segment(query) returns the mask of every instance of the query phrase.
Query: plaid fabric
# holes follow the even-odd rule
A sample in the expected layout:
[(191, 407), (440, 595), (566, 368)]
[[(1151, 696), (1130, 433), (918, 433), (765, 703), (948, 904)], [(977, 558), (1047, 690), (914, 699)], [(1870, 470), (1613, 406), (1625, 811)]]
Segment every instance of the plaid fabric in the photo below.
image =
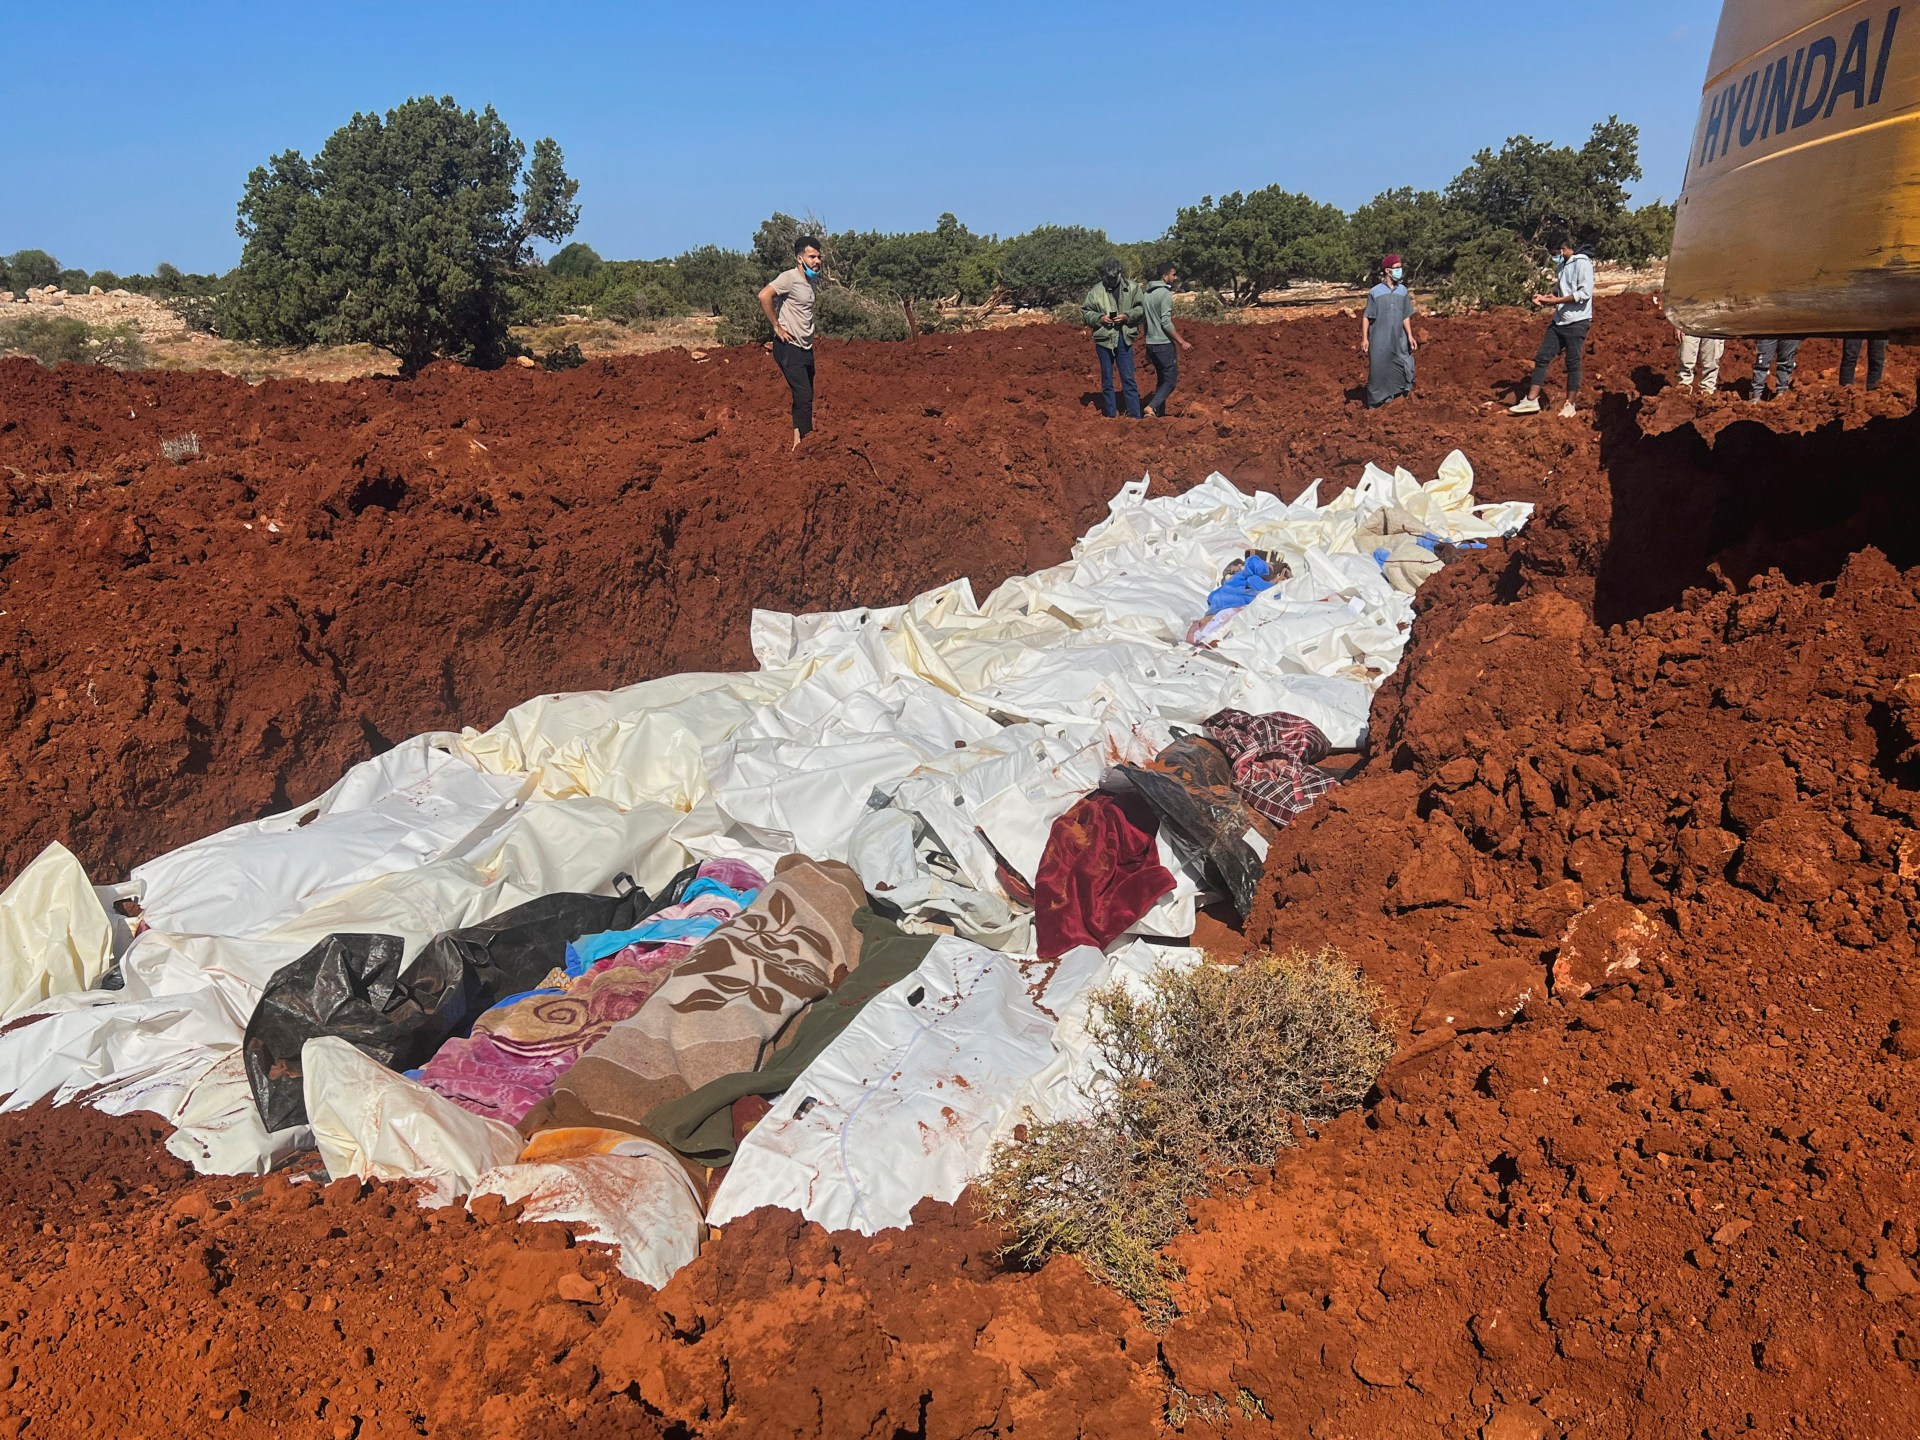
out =
[(1203, 723), (1207, 733), (1231, 758), (1236, 788), (1251, 808), (1281, 826), (1309, 807), (1335, 783), (1335, 777), (1314, 764), (1330, 751), (1329, 741), (1318, 728), (1306, 719), (1279, 711), (1258, 716), (1230, 709), (1218, 712)]

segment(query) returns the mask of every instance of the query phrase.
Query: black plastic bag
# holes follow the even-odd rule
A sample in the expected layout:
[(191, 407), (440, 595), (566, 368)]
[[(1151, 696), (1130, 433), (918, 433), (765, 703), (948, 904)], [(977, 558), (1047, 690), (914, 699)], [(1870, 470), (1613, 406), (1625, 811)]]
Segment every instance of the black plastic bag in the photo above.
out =
[(1179, 858), (1204, 876), (1210, 887), (1221, 891), (1243, 919), (1248, 914), (1264, 863), (1244, 837), (1256, 827), (1253, 815), (1235, 787), (1231, 763), (1222, 747), (1204, 736), (1184, 735), (1162, 750), (1149, 766), (1121, 765), (1109, 773), (1115, 783), (1132, 786), (1160, 816), (1162, 831)]
[(502, 999), (533, 987), (564, 959), (565, 944), (583, 935), (636, 926), (647, 914), (672, 902), (696, 872), (679, 874), (659, 899), (652, 900), (622, 875), (623, 894), (604, 896), (561, 892), (536, 898), (477, 925), (441, 933), (402, 970), (403, 941), (391, 935), (333, 934), (272, 976), (247, 1026), (243, 1048), (250, 1087), (268, 1131), (306, 1122), (300, 1052), (306, 1040), (328, 1035), (346, 1039), (381, 1063), (402, 1071), (424, 1065), (449, 1038), (468, 1033), (476, 1017)]

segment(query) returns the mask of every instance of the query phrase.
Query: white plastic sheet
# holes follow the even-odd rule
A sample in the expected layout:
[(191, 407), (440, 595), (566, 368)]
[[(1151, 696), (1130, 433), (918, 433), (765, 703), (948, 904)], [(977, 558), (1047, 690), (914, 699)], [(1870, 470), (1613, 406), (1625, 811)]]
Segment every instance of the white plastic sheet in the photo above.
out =
[(7, 1020), (52, 997), (83, 990), (104, 970), (112, 954), (112, 923), (76, 857), (57, 842), (48, 845), (0, 894), (0, 1021)]
[(304, 1097), (316, 1146), (331, 1178), (416, 1179), (428, 1182), (422, 1203), (446, 1203), (469, 1192), (481, 1175), (515, 1160), (522, 1145), (514, 1128), (476, 1114), (375, 1061), (344, 1039), (324, 1037), (306, 1041), (301, 1051)]
[(997, 1125), (1026, 1082), (1050, 1063), (1058, 1014), (1110, 969), (1101, 952), (1082, 946), (1055, 963), (1015, 958), (953, 937), (938, 939), (916, 972), (875, 998), (812, 1064), (744, 1140), (708, 1211), (711, 1224), (722, 1225), (764, 1204), (793, 1209), (831, 1229), (856, 1229), (868, 1234), (909, 1223), (910, 1210), (923, 1198), (952, 1200), (983, 1167)]
[(471, 1195), (494, 1194), (523, 1205), (521, 1220), (569, 1223), (578, 1238), (619, 1246), (619, 1268), (624, 1275), (659, 1288), (698, 1254), (705, 1225), (698, 1195), (679, 1160), (662, 1146), (638, 1139), (617, 1145), (609, 1153), (504, 1165), (484, 1173), (474, 1183)]
[(135, 867), (132, 878), (143, 885), (142, 914), (149, 927), (174, 933), (247, 937), (265, 934), (327, 896), (388, 874), (406, 871), (454, 852), (506, 820), (525, 784), (519, 777), (490, 776), (452, 754), (448, 737), (423, 734), (355, 767), (319, 800), (265, 819), (236, 826)]
[[(1124, 486), (1065, 563), (1007, 581), (981, 602), (962, 578), (894, 607), (752, 617), (757, 673), (676, 675), (608, 692), (536, 696), (484, 731), (421, 735), (353, 769), (316, 801), (180, 848), (136, 868), (147, 928), (121, 956), (124, 992), (85, 992), (113, 943), (71, 857), (43, 857), (0, 896), (0, 1004), (43, 1017), (0, 1037), (0, 1092), (6, 1108), (85, 1095), (104, 1109), (149, 1109), (181, 1125), (180, 1147), (206, 1167), (258, 1168), (285, 1146), (237, 1113), (233, 1060), (246, 1020), (271, 973), (335, 930), (399, 934), (411, 954), (433, 936), (552, 890), (604, 890), (622, 869), (654, 890), (691, 858), (741, 857), (769, 872), (787, 850), (853, 861), (874, 893), (896, 898), (916, 925), (948, 925), (1000, 947), (1024, 946), (1031, 917), (1008, 894), (1001, 867), (1031, 883), (1052, 823), (1116, 763), (1149, 760), (1173, 735), (1222, 707), (1303, 714), (1342, 747), (1362, 740), (1372, 692), (1398, 662), (1412, 620), (1411, 600), (1388, 582), (1356, 528), (1389, 505), (1445, 541), (1468, 542), (1517, 530), (1531, 507), (1474, 505), (1471, 468), (1456, 451), (1431, 483), (1369, 467), (1359, 485), (1321, 504), (1318, 483), (1290, 504), (1213, 476), (1179, 496), (1147, 499), (1145, 479)], [(950, 938), (922, 989), (944, 997), (937, 1025), (890, 991), (847, 1032), (914, 1046), (914, 1064), (978, 1053), (984, 1092), (928, 1100), (864, 1079), (858, 1051), (844, 1051), (845, 1074), (822, 1068), (816, 1082), (854, 1107), (848, 1126), (938, 1124), (952, 1134), (878, 1173), (852, 1150), (814, 1203), (834, 1223), (899, 1223), (920, 1194), (957, 1194), (1022, 1085), (1060, 1060), (1053, 1021), (1109, 964), (1089, 951), (1039, 981), (1005, 956)], [(379, 1067), (336, 1054), (335, 1128), (325, 1142), (343, 1163), (471, 1181), (486, 1144), (383, 1080), (372, 1088), (395, 1100), (371, 1119), (351, 1107)], [(1226, 564), (1252, 547), (1280, 552), (1293, 575), (1220, 624), (1217, 644), (1197, 650), (1183, 639)], [(824, 1157), (800, 1151), (740, 1167), (766, 1199), (824, 1173)], [(1194, 881), (1173, 865), (1180, 886), (1141, 923), (1140, 930), (1177, 939), (1193, 926)], [(784, 1126), (764, 1124), (742, 1154), (768, 1151)]]
[(203, 1174), (261, 1174), (288, 1157), (315, 1144), (311, 1128), (303, 1125), (267, 1133), (252, 1096), (241, 1051), (233, 1050), (202, 1075), (188, 1090), (173, 1117), (175, 1129), (165, 1148)]

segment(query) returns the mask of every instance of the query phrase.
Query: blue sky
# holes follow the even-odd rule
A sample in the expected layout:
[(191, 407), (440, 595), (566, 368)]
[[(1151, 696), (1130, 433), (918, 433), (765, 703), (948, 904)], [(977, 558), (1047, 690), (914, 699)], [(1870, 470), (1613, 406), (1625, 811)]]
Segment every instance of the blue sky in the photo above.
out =
[(1637, 0), (1544, 7), (1465, 0), (1391, 7), (1294, 3), (1083, 4), (1077, 3), (858, 4), (368, 3), (78, 3), (57, 7), (57, 25), (23, 31), (3, 80), (8, 124), (0, 127), (0, 252), (38, 245), (72, 266), (137, 273), (166, 259), (188, 270), (226, 270), (239, 256), (233, 211), (250, 168), (285, 148), (312, 154), (355, 110), (384, 110), (413, 94), (450, 94), (470, 108), (492, 103), (522, 140), (553, 135), (581, 186), (581, 238), (610, 258), (665, 256), (706, 241), (742, 247), (767, 213), (815, 208), (836, 228), (921, 229), (949, 208), (978, 232), (1013, 233), (1045, 222), (1099, 225), (1120, 240), (1152, 237), (1198, 196), (1277, 183), (1350, 208), (1391, 185), (1440, 186), (1479, 148), (1518, 133), (1574, 144), (1610, 112), (1642, 127), (1643, 200), (1676, 193), (1719, 5), (1711, 0)]

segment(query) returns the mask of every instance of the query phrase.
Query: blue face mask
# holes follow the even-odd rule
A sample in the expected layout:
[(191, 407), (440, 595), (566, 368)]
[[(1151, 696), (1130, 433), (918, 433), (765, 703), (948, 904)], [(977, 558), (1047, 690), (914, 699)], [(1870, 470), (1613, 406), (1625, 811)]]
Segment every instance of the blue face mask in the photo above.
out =
[(1399, 266), (1393, 266), (1390, 271), (1391, 278), (1395, 281), (1401, 280), (1403, 276), (1403, 268)]
[(818, 272), (816, 268), (803, 265), (803, 272), (807, 278), (812, 279), (817, 278)]

